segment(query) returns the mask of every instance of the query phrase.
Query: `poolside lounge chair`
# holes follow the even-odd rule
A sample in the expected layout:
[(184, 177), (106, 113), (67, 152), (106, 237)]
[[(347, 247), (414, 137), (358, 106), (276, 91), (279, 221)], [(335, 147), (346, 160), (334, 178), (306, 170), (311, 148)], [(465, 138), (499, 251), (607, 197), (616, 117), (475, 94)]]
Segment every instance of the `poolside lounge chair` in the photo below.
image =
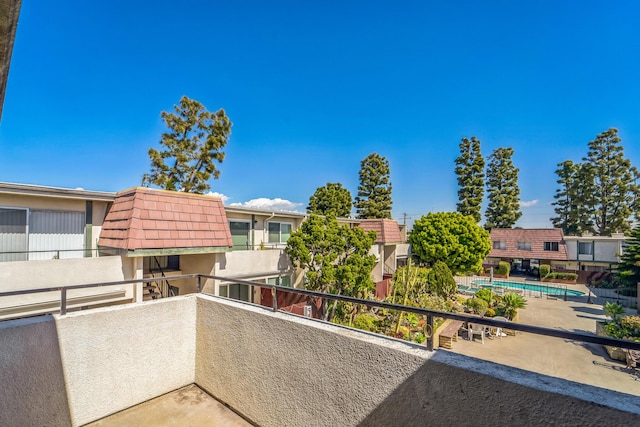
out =
[(471, 323), (468, 323), (468, 336), (469, 340), (473, 341), (474, 334), (475, 335), (480, 335), (481, 337), (482, 344), (484, 344), (484, 337), (486, 333), (487, 329), (487, 327), (483, 325)]

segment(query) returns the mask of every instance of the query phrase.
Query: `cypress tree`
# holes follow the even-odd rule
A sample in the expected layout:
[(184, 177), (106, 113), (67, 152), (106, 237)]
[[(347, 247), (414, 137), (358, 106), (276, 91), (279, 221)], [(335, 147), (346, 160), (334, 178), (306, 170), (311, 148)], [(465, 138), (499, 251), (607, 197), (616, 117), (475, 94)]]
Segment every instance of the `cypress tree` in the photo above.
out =
[(520, 191), (518, 185), (518, 175), (519, 169), (514, 166), (512, 160), (514, 149), (510, 148), (497, 148), (489, 157), (489, 162), (487, 170), (486, 183), (489, 203), (485, 212), (486, 223), (485, 227), (488, 229), (495, 228), (511, 228), (522, 215), (520, 210), (519, 197)]
[(554, 226), (562, 229), (565, 235), (580, 235), (585, 232), (594, 232), (592, 216), (594, 210), (590, 207), (593, 205), (592, 195), (589, 191), (585, 191), (584, 182), (589, 182), (593, 180), (591, 168), (587, 165), (579, 163), (575, 165), (571, 159), (558, 164), (558, 169), (555, 171), (558, 176), (557, 182), (560, 186), (553, 197), (557, 200), (551, 204), (555, 206), (554, 210), (557, 216), (550, 219)]
[(617, 268), (617, 272), (621, 282), (626, 286), (635, 288), (640, 281), (640, 226), (636, 226), (632, 231), (630, 235), (626, 240), (624, 246), (623, 253), (620, 258), (620, 262)]
[(392, 186), (390, 180), (390, 169), (388, 160), (376, 153), (372, 153), (361, 161), (361, 168), (359, 173), (360, 181), (358, 188), (358, 193), (354, 203), (357, 213), (357, 218), (361, 219), (376, 218), (391, 218), (392, 201), (391, 196)]
[(480, 141), (473, 135), (470, 140), (463, 137), (459, 145), (460, 151), (460, 155), (455, 161), (456, 166), (455, 171), (459, 188), (458, 193), (459, 201), (457, 205), (457, 211), (464, 215), (471, 215), (478, 224), (481, 219), (481, 206), (484, 193), (484, 182), (485, 176), (484, 172), (485, 162), (480, 150)]
[(593, 220), (597, 234), (602, 235), (609, 235), (613, 232), (628, 232), (631, 228), (631, 216), (637, 208), (636, 201), (638, 190), (635, 180), (638, 175), (637, 169), (631, 166), (631, 162), (624, 157), (624, 147), (620, 144), (621, 140), (618, 136), (618, 129), (612, 128), (596, 136), (595, 140), (589, 142), (589, 149), (587, 155), (583, 160), (590, 171), (590, 178), (583, 183), (584, 191), (593, 197), (582, 202), (593, 210)]

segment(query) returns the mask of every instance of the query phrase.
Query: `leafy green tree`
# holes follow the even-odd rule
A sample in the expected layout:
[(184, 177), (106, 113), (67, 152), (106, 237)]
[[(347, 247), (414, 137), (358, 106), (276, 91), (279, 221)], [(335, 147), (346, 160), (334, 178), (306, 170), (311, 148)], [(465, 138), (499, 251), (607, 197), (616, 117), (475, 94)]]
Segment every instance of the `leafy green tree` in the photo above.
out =
[(585, 205), (593, 210), (593, 220), (597, 234), (602, 235), (609, 235), (613, 232), (628, 232), (631, 228), (631, 218), (635, 209), (637, 217), (637, 202), (638, 188), (635, 181), (638, 175), (638, 171), (624, 155), (624, 147), (620, 144), (621, 140), (618, 136), (618, 129), (612, 128), (596, 136), (595, 140), (589, 142), (589, 149), (587, 155), (583, 160), (590, 171), (592, 179), (583, 182), (584, 191), (592, 195), (592, 199), (586, 201)]
[(427, 279), (429, 286), (430, 293), (437, 295), (446, 299), (451, 298), (457, 294), (457, 285), (453, 275), (447, 264), (441, 261), (436, 261), (433, 266), (429, 271), (427, 275)]
[(484, 194), (484, 175), (485, 161), (480, 150), (480, 141), (473, 135), (470, 141), (468, 138), (462, 138), (460, 145), (460, 155), (455, 161), (456, 166), (455, 171), (459, 188), (458, 193), (459, 201), (457, 205), (457, 211), (464, 215), (471, 215), (479, 223), (481, 219), (481, 206)]
[(589, 191), (585, 191), (585, 182), (590, 182), (593, 180), (592, 169), (587, 165), (579, 163), (575, 165), (570, 159), (558, 164), (558, 169), (555, 171), (558, 176), (557, 182), (561, 187), (556, 190), (554, 197), (556, 200), (551, 204), (555, 206), (554, 210), (557, 216), (550, 219), (554, 226), (562, 229), (565, 235), (580, 235), (584, 232), (594, 232), (592, 216), (593, 214), (593, 196)]
[(513, 148), (497, 148), (489, 157), (489, 162), (487, 170), (486, 183), (489, 202), (485, 212), (486, 223), (485, 227), (488, 229), (495, 228), (512, 228), (521, 216), (518, 181), (518, 175), (519, 169), (514, 166), (512, 159), (514, 152)]
[(415, 221), (413, 229), (409, 237), (413, 253), (421, 262), (433, 267), (437, 261), (441, 261), (447, 265), (452, 273), (480, 272), (482, 268), (482, 262), (490, 251), (491, 247), (489, 233), (477, 224), (471, 216), (466, 216), (456, 212), (444, 212), (440, 213), (431, 213)]
[[(375, 264), (375, 256), (368, 253), (376, 238), (376, 233), (372, 231), (366, 232), (358, 227), (340, 226), (334, 216), (330, 215), (323, 217), (312, 213), (308, 219), (304, 221), (299, 229), (291, 233), (285, 251), (294, 265), (305, 270), (305, 287), (311, 290), (358, 297), (367, 297), (369, 292), (376, 288), (371, 278), (371, 272)], [(325, 321), (329, 319), (328, 301), (324, 300), (322, 307), (322, 317)]]
[(351, 193), (339, 183), (328, 183), (324, 186), (318, 187), (315, 192), (310, 198), (307, 212), (322, 215), (332, 215), (339, 217), (346, 218), (350, 216), (352, 207), (352, 200)]
[(617, 268), (617, 273), (621, 283), (627, 287), (631, 287), (635, 288), (640, 281), (640, 224), (634, 228), (625, 242), (622, 255), (620, 257), (620, 262)]
[(374, 152), (361, 161), (361, 168), (359, 173), (360, 183), (358, 187), (358, 193), (354, 203), (357, 213), (357, 218), (361, 219), (376, 218), (391, 218), (392, 201), (391, 196), (392, 186), (390, 180), (390, 170), (389, 163), (387, 159), (375, 153)]
[(208, 182), (211, 177), (218, 179), (221, 172), (216, 168), (215, 160), (220, 163), (224, 160), (225, 154), (222, 150), (228, 141), (232, 125), (223, 108), (212, 114), (199, 102), (183, 95), (179, 104), (174, 106), (175, 114), (164, 111), (160, 114), (168, 128), (168, 132), (162, 134), (160, 144), (165, 148), (160, 151), (150, 148), (148, 152), (151, 160), (151, 173), (143, 175), (143, 186), (154, 185), (167, 190), (181, 191), (195, 193), (203, 193), (211, 188)]

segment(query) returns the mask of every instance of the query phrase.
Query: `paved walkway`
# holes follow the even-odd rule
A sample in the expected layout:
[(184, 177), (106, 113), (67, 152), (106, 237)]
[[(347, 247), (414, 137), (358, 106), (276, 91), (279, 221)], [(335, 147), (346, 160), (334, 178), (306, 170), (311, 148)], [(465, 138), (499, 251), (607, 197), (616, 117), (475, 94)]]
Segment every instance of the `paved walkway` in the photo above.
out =
[(195, 385), (191, 385), (153, 399), (92, 423), (86, 425), (86, 427), (111, 427), (130, 426), (143, 427), (147, 426), (162, 427), (209, 427), (223, 426), (234, 427), (246, 427), (253, 426), (237, 414), (220, 403)]
[[(501, 338), (485, 339), (484, 346), (477, 337), (475, 341), (467, 341), (465, 333), (454, 345), (452, 351), (474, 357), (547, 375), (640, 396), (640, 370), (628, 370), (625, 363), (612, 360), (601, 345), (591, 344), (519, 332), (516, 336), (509, 336)], [(523, 323), (552, 328), (560, 328), (569, 331), (595, 333), (595, 322), (606, 318), (601, 306), (580, 302), (538, 298), (527, 298), (528, 304), (526, 308), (519, 311), (519, 323)]]

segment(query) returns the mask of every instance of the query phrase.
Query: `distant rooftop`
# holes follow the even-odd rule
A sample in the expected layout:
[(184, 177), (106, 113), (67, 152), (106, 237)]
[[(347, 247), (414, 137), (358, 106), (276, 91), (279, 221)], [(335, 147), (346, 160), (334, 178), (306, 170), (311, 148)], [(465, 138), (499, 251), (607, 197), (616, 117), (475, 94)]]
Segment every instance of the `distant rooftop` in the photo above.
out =
[(114, 202), (106, 216), (98, 245), (104, 247), (123, 249), (131, 252), (149, 255), (166, 253), (170, 249), (172, 254), (185, 253), (209, 253), (227, 250), (233, 245), (224, 207), (220, 198), (195, 194), (136, 187), (117, 194)]
[[(489, 257), (499, 258), (503, 257), (508, 258), (541, 259), (556, 260), (568, 260), (568, 255), (566, 245), (563, 239), (563, 235), (562, 230), (558, 228), (548, 229), (499, 229), (495, 228), (491, 230), (490, 236), (492, 242), (505, 242), (505, 248), (503, 249), (492, 247)], [(544, 250), (544, 242), (554, 242), (558, 243), (558, 250)], [(519, 249), (519, 243), (530, 243), (530, 249)]]
[(360, 220), (359, 227), (367, 231), (375, 231), (377, 235), (376, 242), (384, 244), (389, 243), (402, 243), (402, 238), (397, 221), (390, 219), (363, 219), (365, 220)]

